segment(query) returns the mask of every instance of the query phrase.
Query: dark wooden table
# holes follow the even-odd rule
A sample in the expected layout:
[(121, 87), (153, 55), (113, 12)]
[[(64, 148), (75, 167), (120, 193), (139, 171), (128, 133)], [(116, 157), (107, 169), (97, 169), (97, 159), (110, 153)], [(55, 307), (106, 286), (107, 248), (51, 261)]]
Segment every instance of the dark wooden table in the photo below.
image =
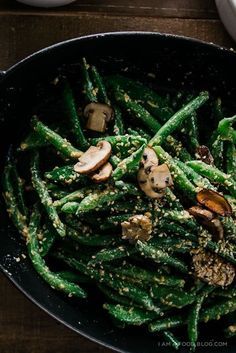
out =
[[(20, 59), (39, 49), (59, 41), (87, 34), (102, 32), (132, 30), (155, 31), (179, 34), (189, 36), (229, 47), (236, 47), (225, 31), (218, 17), (213, 0), (80, 0), (69, 6), (51, 10), (41, 10), (17, 4), (14, 0), (0, 0), (0, 69), (6, 69)], [(0, 353), (94, 353), (98, 352), (107, 353), (111, 351), (90, 342), (57, 323), (25, 298), (4, 276), (0, 274)]]

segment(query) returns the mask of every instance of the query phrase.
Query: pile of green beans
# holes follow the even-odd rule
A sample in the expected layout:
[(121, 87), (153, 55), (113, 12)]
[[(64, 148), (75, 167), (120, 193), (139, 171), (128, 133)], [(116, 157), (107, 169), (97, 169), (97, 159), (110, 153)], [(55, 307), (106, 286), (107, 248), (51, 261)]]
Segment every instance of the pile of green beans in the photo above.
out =
[[(236, 265), (236, 129), (236, 117), (224, 117), (218, 98), (214, 106), (208, 92), (201, 92), (194, 96), (186, 92), (185, 103), (178, 111), (172, 111), (176, 103), (147, 85), (125, 75), (102, 76), (97, 67), (89, 64), (84, 57), (80, 65), (81, 92), (79, 96), (69, 78), (59, 77), (60, 100), (64, 109), (61, 116), (71, 129), (62, 136), (57, 131), (63, 131), (60, 119), (50, 125), (46, 116), (33, 116), (31, 120), (31, 130), (20, 145), (10, 149), (3, 176), (3, 188), (7, 211), (13, 223), (26, 242), (29, 257), (37, 273), (54, 289), (70, 297), (86, 298), (92, 284), (101, 293), (102, 305), (117, 327), (142, 326), (177, 349), (181, 346), (177, 327), (182, 326), (192, 350), (196, 349), (199, 333), (199, 325), (223, 317), (227, 317), (227, 324), (222, 323), (222, 334), (229, 338), (236, 335), (235, 321), (230, 322), (230, 314), (236, 310), (235, 284), (222, 288), (202, 282), (194, 277), (192, 258), (193, 250), (201, 247), (232, 264)], [(220, 192), (232, 206), (232, 216), (221, 219), (226, 239), (222, 241), (214, 240), (209, 232), (188, 213), (188, 208), (197, 205), (196, 195), (202, 188)], [(166, 189), (163, 197), (157, 200), (147, 197), (138, 187), (137, 176), (144, 150), (147, 146), (152, 147), (160, 163), (166, 163), (173, 179), (174, 187)], [(112, 176), (106, 181), (99, 184), (94, 183), (89, 176), (80, 174), (73, 169), (78, 159), (90, 147), (103, 140), (111, 143), (112, 153), (109, 160), (113, 168)], [(86, 129), (86, 120), (83, 114), (84, 107), (91, 102), (110, 105), (115, 113), (104, 133), (94, 133)], [(152, 233), (149, 241), (139, 240), (132, 243), (122, 237), (121, 223), (136, 215), (142, 215), (151, 213)], [(217, 126), (208, 142), (204, 142), (199, 134), (199, 117), (202, 105), (207, 105), (215, 118)], [(199, 160), (195, 149), (206, 143), (214, 158), (214, 165), (208, 165), (203, 161)]]

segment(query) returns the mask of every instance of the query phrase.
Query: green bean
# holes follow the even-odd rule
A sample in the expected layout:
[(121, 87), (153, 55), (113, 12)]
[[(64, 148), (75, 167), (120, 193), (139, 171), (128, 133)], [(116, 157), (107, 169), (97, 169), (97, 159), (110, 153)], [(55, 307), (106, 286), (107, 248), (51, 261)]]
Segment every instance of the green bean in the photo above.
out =
[(184, 273), (188, 272), (188, 268), (187, 267), (183, 262), (178, 259), (171, 256), (167, 253), (150, 245), (142, 243), (143, 242), (139, 241), (137, 243), (137, 248), (139, 252), (140, 252), (142, 256), (152, 259), (154, 262), (166, 264), (170, 266), (175, 268)]
[(114, 155), (110, 157), (109, 161), (112, 165), (113, 168), (116, 168), (117, 166), (121, 161), (121, 159), (115, 155)]
[(135, 136), (129, 135), (125, 134), (127, 135), (120, 135), (108, 136), (100, 138), (94, 138), (90, 140), (91, 144), (95, 145), (102, 140), (106, 140), (110, 143), (112, 147), (112, 151), (120, 158), (126, 158), (126, 157), (134, 152), (144, 144), (147, 143), (147, 140), (139, 136)]
[(142, 129), (137, 127), (135, 127), (135, 130), (130, 128), (127, 129), (127, 132), (131, 135), (139, 136), (145, 138), (146, 140), (150, 140), (151, 138), (151, 136), (146, 132)]
[(56, 207), (62, 207), (63, 205), (73, 201), (77, 202), (82, 200), (87, 195), (91, 194), (94, 188), (92, 187), (84, 187), (69, 194), (58, 200), (54, 201), (53, 205)]
[(100, 74), (95, 66), (91, 66), (91, 78), (93, 82), (93, 86), (98, 90), (97, 95), (98, 100), (103, 103), (110, 105), (110, 101), (107, 95), (106, 88), (104, 84), (103, 80)]
[(40, 215), (38, 211), (33, 211), (30, 221), (27, 245), (28, 251), (29, 256), (35, 269), (42, 278), (54, 289), (61, 291), (65, 293), (69, 296), (75, 296), (81, 298), (86, 298), (86, 292), (81, 288), (77, 285), (66, 280), (65, 280), (55, 273), (51, 272), (47, 266), (44, 260), (41, 256), (39, 250), (39, 245), (37, 237), (37, 233), (40, 219)]
[(188, 232), (184, 227), (172, 222), (167, 221), (164, 219), (162, 219), (158, 224), (158, 230), (173, 234), (176, 236), (179, 236), (185, 239), (187, 239), (193, 242), (197, 242), (198, 239), (194, 232)]
[(89, 234), (91, 233), (86, 234), (86, 227), (84, 231), (82, 227), (80, 232), (70, 227), (67, 227), (67, 236), (75, 241), (80, 244), (88, 246), (97, 247), (101, 247), (113, 245), (118, 242), (117, 241), (117, 236), (113, 236), (108, 234)]
[(113, 301), (113, 302), (127, 306), (135, 306), (136, 304), (131, 300), (126, 297), (123, 296), (119, 294), (118, 293), (117, 291), (113, 290), (110, 288), (101, 284), (98, 284), (98, 287), (102, 292), (108, 299)]
[(118, 106), (114, 105), (116, 106), (113, 106), (114, 112), (114, 124), (113, 131), (115, 135), (123, 135), (125, 134), (124, 121), (123, 123), (122, 113)]
[(27, 219), (28, 214), (28, 210), (25, 203), (24, 190), (23, 186), (23, 182), (21, 178), (19, 177), (15, 162), (10, 162), (12, 163), (11, 172), (13, 180), (13, 186), (15, 190), (14, 190), (16, 197), (19, 209), (23, 216)]
[(171, 117), (173, 113), (172, 109), (168, 105), (168, 100), (158, 95), (157, 93), (141, 83), (125, 77), (120, 75), (114, 75), (107, 78), (106, 82), (108, 86), (114, 89), (118, 88), (126, 92), (133, 99), (139, 101), (141, 100), (142, 103), (145, 104), (147, 110), (148, 110), (162, 122), (164, 122)]
[(81, 203), (77, 202), (73, 201), (74, 202), (68, 202), (66, 203), (62, 206), (60, 211), (68, 214), (76, 214), (77, 211), (80, 204)]
[(198, 339), (198, 327), (200, 311), (202, 307), (203, 302), (208, 294), (209, 290), (208, 288), (207, 290), (203, 290), (203, 292), (197, 297), (196, 301), (190, 311), (188, 317), (187, 321), (188, 325), (188, 332), (189, 342), (191, 342), (191, 348), (194, 352), (196, 348), (196, 343)]
[(39, 148), (48, 146), (48, 142), (41, 136), (36, 132), (35, 131), (31, 131), (24, 141), (20, 143), (20, 150), (23, 151)]
[(223, 316), (235, 311), (236, 309), (236, 298), (231, 298), (233, 299), (226, 300), (219, 304), (216, 304), (208, 308), (206, 308), (201, 311), (200, 318), (201, 321), (207, 322), (211, 320), (218, 320)]
[(7, 210), (10, 217), (11, 217), (12, 221), (18, 230), (24, 237), (28, 237), (28, 230), (26, 222), (26, 217), (21, 213), (19, 209), (17, 200), (15, 196), (14, 188), (12, 183), (11, 176), (12, 166), (9, 160), (4, 169), (3, 178), (3, 184), (4, 198), (7, 206)]
[(180, 315), (175, 315), (177, 316), (168, 317), (154, 321), (153, 322), (149, 324), (148, 328), (150, 332), (158, 332), (171, 329), (182, 325), (185, 325), (185, 319), (184, 317)]
[(164, 305), (171, 306), (169, 307), (181, 308), (188, 305), (192, 304), (195, 300), (196, 299), (195, 294), (187, 293), (186, 294), (183, 290), (177, 289), (172, 288), (170, 292), (170, 288), (163, 286), (154, 286), (156, 287), (152, 287), (151, 292), (152, 296), (154, 299), (159, 301)]
[[(115, 93), (115, 97), (118, 103), (120, 103), (123, 107), (124, 108), (138, 119), (142, 121), (144, 125), (148, 127), (151, 132), (156, 133), (161, 127), (161, 126), (158, 121), (150, 115), (150, 113), (146, 110), (139, 104), (131, 100), (130, 97), (123, 93), (117, 90)], [(170, 136), (169, 135), (165, 145), (170, 147), (174, 150), (176, 150), (176, 153), (179, 154), (180, 158), (185, 161), (185, 160), (189, 160), (191, 156), (185, 151), (181, 144), (172, 137)]]
[(148, 293), (135, 286), (135, 285), (123, 280), (121, 280), (113, 275), (108, 273), (103, 270), (97, 270), (88, 266), (73, 258), (69, 258), (61, 253), (57, 253), (56, 256), (57, 258), (62, 260), (66, 263), (71, 267), (89, 276), (95, 280), (105, 284), (110, 287), (118, 291), (120, 295), (125, 296), (133, 300), (137, 303), (141, 305), (148, 310), (154, 311), (158, 313), (160, 312), (160, 309), (155, 306), (151, 298)]
[(91, 261), (88, 263), (91, 265), (100, 264), (98, 263), (108, 262), (127, 257), (131, 255), (136, 252), (136, 248), (132, 247), (121, 245), (121, 246), (111, 249), (104, 249), (93, 255)]
[(219, 137), (221, 136), (217, 136), (216, 140), (215, 140), (211, 146), (211, 152), (214, 159), (214, 163), (217, 168), (222, 169), (223, 169), (224, 157), (224, 141)]
[(35, 152), (32, 156), (31, 165), (31, 175), (33, 186), (36, 191), (37, 192), (41, 202), (43, 205), (53, 226), (56, 230), (60, 236), (64, 237), (66, 235), (65, 228), (59, 217), (57, 212), (54, 206), (53, 207), (53, 202), (50, 196), (47, 188), (45, 184), (41, 178), (40, 179), (39, 166), (39, 154)]
[(236, 149), (235, 145), (232, 141), (228, 141), (227, 143), (226, 154), (226, 168), (227, 174), (231, 176), (235, 181), (236, 179)]
[(167, 221), (176, 222), (182, 224), (188, 229), (193, 231), (197, 231), (198, 230), (197, 228), (198, 226), (194, 218), (190, 215), (188, 211), (182, 210), (184, 211), (172, 210), (168, 210), (164, 209), (162, 213), (159, 215), (160, 219), (167, 219)]
[(163, 250), (168, 252), (169, 253), (175, 253), (173, 252), (180, 253), (184, 253), (188, 252), (194, 248), (196, 244), (194, 243), (190, 240), (181, 239), (173, 237), (155, 237), (151, 239), (150, 244), (151, 245), (155, 247), (161, 248)]
[(175, 335), (169, 331), (167, 331), (167, 330), (163, 332), (163, 335), (166, 340), (171, 344), (174, 349), (178, 350), (181, 344), (181, 342), (177, 339)]
[(213, 166), (208, 165), (205, 163), (201, 161), (197, 160), (198, 161), (191, 161), (187, 162), (188, 167), (189, 166), (195, 171), (201, 175), (208, 178), (210, 181), (224, 185), (229, 191), (232, 195), (234, 197), (236, 197), (236, 183), (231, 177), (231, 176), (224, 173), (215, 167)]
[(40, 247), (39, 251), (41, 256), (44, 257), (47, 255), (55, 242), (56, 238), (56, 234), (57, 234), (53, 227), (50, 226), (50, 224), (47, 224), (47, 228), (42, 230), (40, 236), (42, 233), (42, 237), (43, 238), (39, 237), (39, 243)]
[(145, 144), (143, 144), (138, 150), (134, 152), (128, 157), (120, 162), (114, 171), (113, 170), (112, 176), (114, 180), (118, 180), (122, 178), (124, 176), (134, 173), (138, 171), (140, 162), (142, 157), (145, 146)]
[(121, 190), (117, 188), (108, 188), (102, 191), (98, 191), (85, 197), (80, 203), (78, 208), (77, 209), (76, 214), (78, 215), (82, 212), (88, 212), (93, 210), (102, 209), (104, 205), (111, 205), (116, 201), (122, 199), (125, 195), (129, 194), (130, 195), (138, 195), (139, 191), (136, 187), (131, 184), (125, 184), (125, 189)]
[(103, 307), (104, 309), (108, 310), (109, 314), (115, 317), (116, 319), (126, 323), (126, 324), (139, 326), (149, 322), (159, 316), (154, 312), (150, 311), (145, 311), (139, 308), (131, 307), (124, 306), (119, 304), (116, 305), (112, 304), (104, 304)]
[(135, 281), (142, 283), (148, 283), (151, 285), (160, 284), (158, 285), (163, 285), (171, 287), (175, 287), (175, 286), (179, 287), (183, 287), (185, 283), (185, 280), (176, 276), (172, 275), (167, 275), (163, 273), (159, 273), (156, 271), (146, 270), (140, 267), (126, 263), (127, 264), (120, 266), (122, 267), (109, 267), (109, 270), (118, 274), (131, 278)]
[(72, 130), (75, 136), (77, 146), (83, 150), (86, 150), (89, 146), (87, 139), (86, 139), (82, 129), (81, 122), (81, 118), (77, 112), (77, 108), (75, 102), (75, 101), (71, 87), (70, 87), (68, 82), (66, 82), (63, 93), (63, 100), (66, 112), (71, 122)]
[(177, 165), (185, 174), (190, 181), (198, 187), (203, 188), (214, 190), (216, 190), (216, 188), (211, 184), (207, 178), (204, 178), (199, 174), (187, 165), (181, 161), (177, 159), (174, 159), (174, 160)]
[(236, 115), (230, 118), (225, 118), (221, 120), (220, 121), (218, 125), (217, 131), (221, 138), (221, 139), (226, 140), (232, 140), (232, 133), (233, 131), (232, 126), (236, 121)]
[(74, 166), (72, 165), (67, 165), (65, 166), (60, 167), (56, 167), (51, 171), (47, 172), (43, 175), (49, 180), (58, 183), (69, 185), (73, 183), (79, 184), (79, 185), (83, 186), (87, 184), (88, 182), (88, 177), (81, 174), (75, 172), (74, 170)]
[(208, 92), (201, 92), (197, 97), (192, 100), (186, 105), (182, 108), (169, 119), (157, 132), (153, 138), (149, 141), (149, 145), (151, 146), (156, 145), (161, 145), (166, 140), (167, 136), (171, 135), (172, 133), (173, 132), (181, 126), (184, 120), (188, 118), (209, 99), (209, 96)]
[(153, 148), (155, 151), (158, 157), (162, 163), (166, 163), (170, 169), (172, 176), (173, 177), (175, 186), (177, 186), (179, 190), (180, 190), (191, 200), (195, 200), (196, 193), (196, 189), (192, 183), (189, 180), (185, 174), (178, 166), (170, 155), (163, 150), (161, 146), (154, 146)]
[(71, 145), (67, 140), (63, 138), (58, 134), (49, 128), (41, 122), (35, 117), (33, 117), (32, 120), (32, 126), (35, 131), (45, 140), (47, 141), (55, 147), (57, 151), (67, 158), (74, 159), (76, 159), (80, 157), (83, 153)]
[(114, 228), (121, 225), (121, 223), (128, 220), (132, 215), (133, 214), (119, 214), (117, 215), (108, 217), (101, 225), (100, 228), (102, 230), (111, 229), (109, 228)]
[(56, 274), (61, 277), (61, 278), (70, 282), (78, 283), (89, 283), (90, 281), (89, 277), (86, 276), (79, 273), (77, 273), (69, 271), (59, 271), (61, 272), (57, 272)]
[(197, 117), (196, 112), (192, 114), (189, 119), (186, 120), (185, 125), (185, 131), (187, 134), (186, 139), (187, 137), (187, 143), (189, 148), (192, 153), (195, 153), (197, 148), (199, 145), (199, 135)]
[(70, 193), (63, 188), (61, 188), (56, 184), (49, 183), (48, 185), (47, 183), (47, 187), (49, 192), (52, 197), (52, 198), (57, 199), (63, 198), (64, 197)]
[(83, 92), (85, 95), (86, 100), (89, 102), (97, 102), (97, 94), (98, 88), (93, 86), (93, 83), (90, 77), (89, 71), (90, 65), (88, 64), (87, 63), (85, 58), (82, 59), (81, 68), (84, 81), (83, 88)]

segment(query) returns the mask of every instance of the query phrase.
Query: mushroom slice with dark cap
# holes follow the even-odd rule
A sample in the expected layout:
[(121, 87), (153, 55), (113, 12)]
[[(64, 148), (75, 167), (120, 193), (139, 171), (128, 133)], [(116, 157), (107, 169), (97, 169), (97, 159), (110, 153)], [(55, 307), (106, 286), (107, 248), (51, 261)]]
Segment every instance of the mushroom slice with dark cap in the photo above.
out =
[(201, 145), (197, 147), (196, 152), (196, 158), (209, 165), (214, 165), (214, 159), (208, 147), (204, 145)]
[(144, 150), (141, 162), (140, 163), (140, 167), (143, 168), (148, 171), (150, 168), (151, 167), (155, 165), (158, 165), (158, 158), (154, 150), (150, 147), (146, 147)]
[(190, 208), (189, 208), (188, 212), (196, 218), (196, 220), (212, 233), (213, 236), (216, 241), (222, 240), (224, 237), (224, 231), (223, 226), (221, 222), (212, 211), (206, 209), (200, 206), (194, 206)]
[(107, 162), (100, 168), (91, 176), (91, 180), (97, 183), (103, 182), (107, 180), (108, 180), (112, 173), (112, 165), (108, 162)]
[(147, 196), (154, 199), (158, 199), (163, 197), (164, 195), (163, 189), (162, 191), (160, 191), (154, 188), (151, 182), (149, 177), (146, 173), (144, 168), (141, 168), (138, 173), (137, 180), (138, 178), (138, 183), (140, 188), (146, 195)]
[(90, 103), (85, 107), (84, 111), (84, 115), (87, 120), (86, 128), (94, 131), (101, 132), (105, 132), (107, 126), (107, 122), (109, 122), (112, 118), (114, 114), (113, 110), (110, 106), (106, 104), (98, 103), (92, 102), (94, 103)]
[(161, 190), (167, 188), (165, 187), (170, 187), (174, 185), (173, 182), (173, 180), (169, 169), (167, 165), (165, 164), (160, 165), (151, 167), (151, 169), (149, 175), (150, 182), (152, 186), (155, 190)]
[(207, 189), (204, 189), (197, 193), (197, 201), (202, 205), (214, 212), (222, 216), (230, 216), (232, 213), (232, 209), (229, 203), (222, 195), (215, 191)]
[(107, 162), (111, 154), (111, 146), (109, 142), (105, 141), (102, 141), (98, 142), (97, 146), (90, 146), (88, 150), (80, 157), (78, 161), (75, 165), (74, 167), (74, 171), (81, 174), (89, 174), (95, 171), (101, 167), (101, 166)]

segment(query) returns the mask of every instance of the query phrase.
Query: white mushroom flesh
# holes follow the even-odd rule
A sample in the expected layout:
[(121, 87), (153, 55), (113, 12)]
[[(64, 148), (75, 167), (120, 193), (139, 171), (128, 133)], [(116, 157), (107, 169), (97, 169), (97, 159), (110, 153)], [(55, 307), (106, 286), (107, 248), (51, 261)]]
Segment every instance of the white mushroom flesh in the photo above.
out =
[(107, 126), (107, 122), (109, 122), (112, 118), (114, 113), (112, 108), (108, 105), (107, 104), (97, 103), (94, 102), (87, 105), (84, 110), (84, 116), (88, 119), (87, 121), (86, 128), (94, 131), (101, 132), (105, 132)]
[(108, 162), (107, 162), (100, 168), (91, 176), (91, 180), (97, 183), (103, 182), (107, 180), (108, 180), (112, 173), (112, 165)]
[(79, 158), (79, 160), (74, 167), (74, 171), (81, 174), (90, 174), (90, 173), (95, 171), (101, 167), (101, 166), (107, 162), (111, 154), (111, 146), (109, 142), (105, 141), (101, 141), (96, 145), (98, 146), (90, 146), (88, 150)]

